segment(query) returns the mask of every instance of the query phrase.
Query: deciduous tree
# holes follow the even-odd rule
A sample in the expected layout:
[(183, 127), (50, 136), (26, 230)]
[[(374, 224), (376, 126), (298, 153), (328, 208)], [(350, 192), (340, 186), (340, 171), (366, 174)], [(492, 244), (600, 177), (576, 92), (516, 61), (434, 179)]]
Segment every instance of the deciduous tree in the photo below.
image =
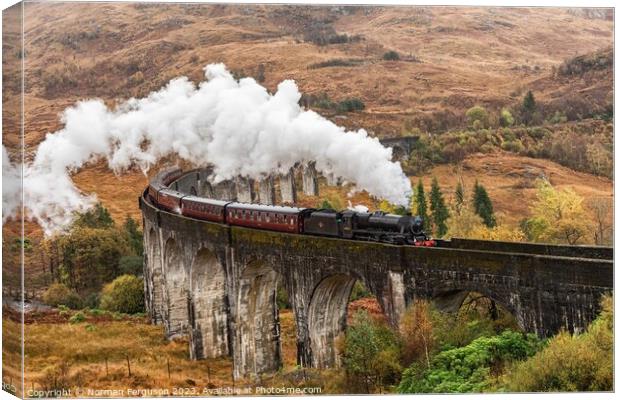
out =
[(344, 347), (343, 361), (346, 372), (353, 385), (350, 389), (355, 390), (360, 388), (366, 393), (371, 393), (377, 388), (381, 389), (388, 384), (394, 384), (400, 375), (401, 367), (399, 362), (400, 346), (397, 335), (385, 325), (373, 320), (366, 311), (359, 310), (353, 317), (353, 322), (346, 332)]
[(547, 179), (538, 179), (537, 184), (537, 199), (531, 208), (532, 216), (527, 223), (530, 235), (533, 240), (541, 242), (564, 243), (573, 245), (587, 241), (588, 233), (592, 231), (592, 225), (583, 207), (583, 198), (578, 195), (571, 189), (556, 190)]

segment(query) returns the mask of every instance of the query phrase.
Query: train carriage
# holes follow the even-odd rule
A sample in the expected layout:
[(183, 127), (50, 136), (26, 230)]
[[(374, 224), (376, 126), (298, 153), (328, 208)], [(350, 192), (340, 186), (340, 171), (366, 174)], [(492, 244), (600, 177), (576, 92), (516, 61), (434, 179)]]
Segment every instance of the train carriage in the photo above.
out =
[(199, 197), (197, 196), (189, 195), (184, 197), (181, 202), (181, 211), (182, 215), (198, 219), (202, 219), (214, 222), (222, 223), (226, 222), (226, 206), (231, 202)]
[(167, 188), (172, 182), (182, 176), (183, 172), (179, 167), (173, 167), (160, 172), (152, 179), (148, 187), (148, 196), (151, 201), (155, 204), (159, 202), (158, 198), (158, 194), (160, 190)]
[(185, 194), (168, 188), (165, 188), (158, 191), (157, 201), (160, 207), (168, 211), (171, 211), (177, 213), (181, 213), (181, 201)]
[(226, 206), (226, 219), (229, 224), (254, 228), (293, 233), (303, 233), (303, 222), (302, 213), (307, 209), (302, 208), (279, 206), (272, 206), (242, 203), (231, 203)]

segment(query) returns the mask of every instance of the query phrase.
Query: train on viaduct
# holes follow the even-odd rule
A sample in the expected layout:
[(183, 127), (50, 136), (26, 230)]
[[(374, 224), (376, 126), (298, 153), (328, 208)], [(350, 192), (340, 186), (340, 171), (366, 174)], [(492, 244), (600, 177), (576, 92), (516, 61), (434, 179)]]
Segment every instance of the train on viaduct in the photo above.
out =
[[(235, 226), (183, 216), (178, 210), (164, 210), (145, 193), (138, 199), (143, 217), (145, 252), (144, 273), (147, 310), (153, 323), (164, 325), (166, 336), (188, 335), (190, 345), (190, 357), (196, 359), (232, 356), (234, 377), (254, 377), (277, 371), (281, 365), (280, 330), (276, 300), (278, 285), (284, 285), (293, 309), (296, 331), (298, 365), (326, 369), (340, 364), (339, 355), (334, 346), (336, 337), (346, 328), (347, 303), (354, 284), (358, 279), (373, 293), (390, 323), (396, 325), (408, 304), (418, 298), (431, 300), (443, 311), (457, 311), (468, 292), (478, 292), (494, 300), (513, 314), (522, 329), (545, 337), (562, 330), (581, 331), (597, 316), (600, 295), (613, 290), (613, 249), (608, 247), (552, 245), (453, 239), (438, 247), (420, 247), (295, 234)], [(319, 178), (311, 164), (301, 171), (293, 171), (280, 178), (278, 189), (272, 176), (256, 184), (245, 178), (213, 185), (208, 182), (209, 169), (188, 171), (166, 185), (176, 191), (197, 196), (270, 204), (280, 201), (294, 202), (296, 174), (300, 175), (304, 193), (317, 195)]]

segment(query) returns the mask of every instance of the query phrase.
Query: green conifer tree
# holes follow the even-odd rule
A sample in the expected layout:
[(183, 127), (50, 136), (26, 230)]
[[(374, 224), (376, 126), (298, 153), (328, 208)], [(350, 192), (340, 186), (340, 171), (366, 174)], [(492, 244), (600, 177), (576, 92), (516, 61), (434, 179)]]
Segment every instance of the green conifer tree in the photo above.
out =
[(422, 181), (420, 179), (415, 192), (415, 201), (416, 207), (415, 214), (423, 219), (425, 229), (427, 234), (431, 234), (432, 232), (431, 220), (430, 219), (427, 212), (427, 207), (426, 198)]
[(494, 215), (493, 206), (491, 201), (485, 188), (476, 181), (474, 187), (473, 204), (475, 213), (479, 215), (482, 219), (484, 223), (487, 227), (492, 227), (496, 226), (496, 220)]
[(533, 116), (536, 110), (536, 102), (533, 94), (531, 90), (529, 90), (524, 97), (522, 106), (524, 123), (529, 124), (532, 120)]
[(439, 186), (437, 179), (433, 178), (430, 195), (430, 206), (432, 217), (433, 222), (437, 236), (442, 237), (447, 233), (447, 228), (446, 221), (449, 216), (449, 212), (445, 204), (442, 193)]

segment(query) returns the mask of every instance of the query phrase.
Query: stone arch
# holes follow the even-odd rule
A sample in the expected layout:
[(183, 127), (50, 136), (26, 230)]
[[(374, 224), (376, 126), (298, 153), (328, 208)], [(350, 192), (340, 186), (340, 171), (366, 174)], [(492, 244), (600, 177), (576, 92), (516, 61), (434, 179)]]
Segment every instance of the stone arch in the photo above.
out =
[(234, 376), (239, 377), (247, 375), (256, 376), (266, 372), (272, 372), (278, 370), (281, 364), (280, 332), (278, 310), (276, 302), (276, 296), (278, 280), (278, 273), (264, 262), (254, 261), (247, 265), (243, 271), (239, 280), (236, 303), (235, 322), (235, 355)]
[(396, 145), (392, 147), (392, 159), (395, 160), (401, 160), (406, 158), (407, 154), (407, 152), (405, 148), (399, 145)]
[(478, 293), (490, 299), (502, 307), (514, 317), (520, 329), (526, 330), (526, 326), (523, 315), (520, 311), (519, 305), (511, 301), (512, 297), (508, 291), (505, 296), (496, 293), (491, 289), (480, 286), (475, 288), (456, 289), (440, 291), (433, 295), (432, 300), (436, 308), (444, 312), (457, 313), (462, 306), (464, 301), (470, 293)]
[(183, 258), (183, 253), (181, 248), (175, 239), (171, 238), (167, 240), (164, 250), (164, 263), (166, 296), (167, 334), (168, 337), (186, 333), (188, 318), (188, 293), (186, 273)]
[(146, 280), (149, 282), (149, 289), (151, 316), (153, 323), (159, 324), (163, 322), (164, 318), (164, 281), (162, 273), (162, 266), (161, 251), (156, 230), (152, 227), (149, 232), (148, 239), (149, 246), (147, 254), (148, 276)]
[(347, 309), (348, 301), (353, 287), (358, 278), (347, 274), (336, 274), (324, 278), (314, 289), (308, 310), (308, 325), (312, 368), (324, 368), (338, 366), (341, 362), (335, 348), (335, 338), (346, 329)]
[(226, 295), (226, 277), (225, 270), (215, 254), (210, 250), (203, 248), (195, 256), (192, 263), (190, 277), (190, 337), (190, 355), (192, 359), (213, 358), (220, 357), (228, 354), (227, 300)]

